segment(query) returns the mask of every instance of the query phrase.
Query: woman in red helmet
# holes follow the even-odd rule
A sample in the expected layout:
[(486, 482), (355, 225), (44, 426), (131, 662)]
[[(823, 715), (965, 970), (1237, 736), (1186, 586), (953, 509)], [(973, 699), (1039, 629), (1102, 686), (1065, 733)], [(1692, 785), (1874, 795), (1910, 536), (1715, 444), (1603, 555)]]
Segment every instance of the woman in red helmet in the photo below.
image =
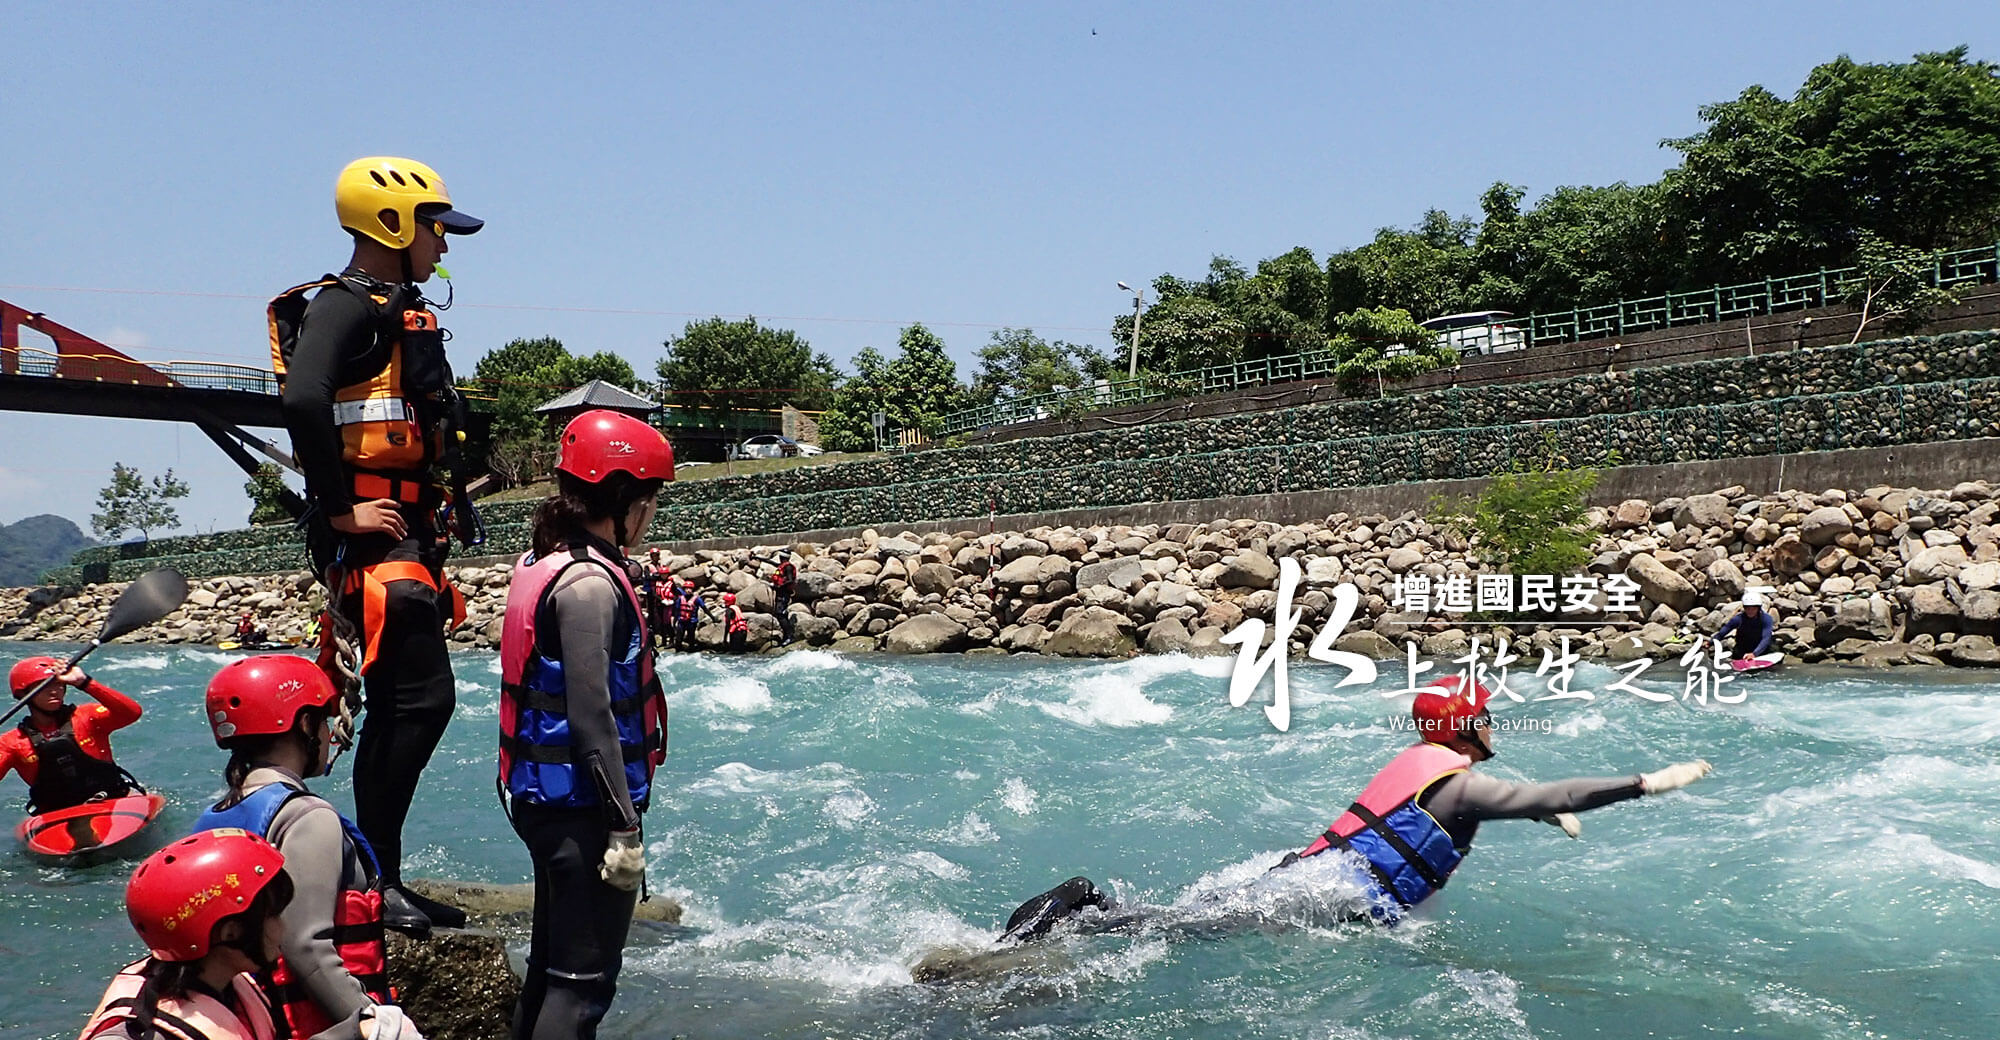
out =
[(78, 1039), (123, 1038), (137, 1040), (272, 1040), (276, 1033), (271, 1009), (252, 974), (269, 970), (277, 958), (282, 925), (279, 917), (294, 892), (281, 852), (264, 840), (239, 829), (202, 832), (175, 842), (144, 860), (127, 883), (127, 915), (152, 956), (125, 967), (114, 977)]
[[(77, 668), (64, 669), (62, 661), (46, 656), (26, 658), (12, 667), (8, 681), (15, 700), (31, 697), (27, 715), (16, 729), (0, 734), (0, 778), (10, 770), (18, 772), (30, 788), (29, 812), (44, 813), (111, 797), (119, 797), (141, 788), (113, 759), (110, 734), (139, 720), (143, 709), (129, 697), (94, 681)], [(66, 691), (74, 686), (98, 703), (80, 706), (66, 704)]]
[[(1441, 888), (1468, 852), (1481, 821), (1495, 819), (1533, 819), (1561, 827), (1572, 839), (1581, 833), (1574, 814), (1632, 798), (1675, 790), (1707, 775), (1712, 767), (1705, 761), (1682, 763), (1634, 776), (1572, 779), (1538, 784), (1515, 783), (1472, 772), (1472, 765), (1494, 757), (1490, 692), (1475, 682), (1467, 692), (1458, 676), (1443, 678), (1418, 694), (1411, 708), (1419, 742), (1403, 750), (1367, 784), (1358, 799), (1318, 838), (1300, 852), (1286, 854), (1273, 871), (1336, 848), (1355, 855), (1375, 890), (1367, 916), (1388, 923)], [(1010, 918), (1003, 940), (1026, 941), (1045, 935), (1056, 923), (1091, 907), (1116, 909), (1090, 878), (1075, 877), (1023, 903)], [(1130, 908), (1099, 918), (1098, 930), (1114, 930), (1142, 919)]]
[(655, 513), (658, 491), (673, 475), (673, 452), (662, 434), (637, 418), (599, 409), (581, 414), (566, 427), (560, 440), (556, 494), (536, 508), (530, 549), (514, 566), (503, 622), (500, 781), (512, 820), (533, 862), (535, 901), (527, 968), (512, 1027), (515, 1040), (593, 1037), (611, 1003), (644, 866), (640, 815), (648, 808), (654, 770), (665, 754), (665, 700), (654, 671), (647, 617), (626, 553), (643, 539)]
[(1440, 889), (1468, 852), (1482, 820), (1531, 819), (1559, 826), (1574, 839), (1581, 831), (1574, 814), (1645, 795), (1675, 790), (1708, 774), (1711, 765), (1704, 761), (1676, 764), (1654, 772), (1615, 778), (1581, 778), (1536, 784), (1515, 783), (1472, 772), (1472, 765), (1493, 758), (1492, 717), (1487, 707), (1492, 693), (1475, 682), (1468, 691), (1459, 676), (1441, 680), (1417, 695), (1411, 710), (1420, 741), (1400, 753), (1371, 780), (1356, 801), (1316, 840), (1299, 853), (1289, 854), (1280, 866), (1336, 848), (1352, 852), (1363, 862), (1377, 890), (1376, 917), (1394, 918)]
[(421, 1034), (392, 1002), (387, 975), (384, 906), (380, 868), (360, 831), (328, 802), (307, 790), (304, 777), (327, 775), (336, 750), (329, 721), (339, 692), (311, 659), (287, 655), (264, 655), (231, 662), (213, 677), (206, 692), (206, 711), (217, 745), (231, 753), (224, 777), (229, 793), (196, 821), (196, 832), (237, 829), (265, 837), (284, 854), (296, 890), (284, 912), (280, 956), (268, 975), (269, 993), (290, 1037), (330, 1040), (364, 1035), (373, 1040), (421, 1040)]

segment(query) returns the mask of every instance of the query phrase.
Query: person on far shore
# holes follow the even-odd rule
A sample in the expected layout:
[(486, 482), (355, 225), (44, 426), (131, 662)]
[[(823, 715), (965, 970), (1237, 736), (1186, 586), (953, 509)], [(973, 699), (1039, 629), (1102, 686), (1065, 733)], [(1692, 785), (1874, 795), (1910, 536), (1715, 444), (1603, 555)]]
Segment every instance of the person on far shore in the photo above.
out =
[(1769, 653), (1774, 638), (1776, 618), (1768, 608), (1762, 590), (1752, 589), (1745, 592), (1740, 611), (1732, 617), (1717, 631), (1715, 639), (1719, 643), (1733, 635), (1729, 652), (1731, 659), (1738, 661), (1746, 660)]

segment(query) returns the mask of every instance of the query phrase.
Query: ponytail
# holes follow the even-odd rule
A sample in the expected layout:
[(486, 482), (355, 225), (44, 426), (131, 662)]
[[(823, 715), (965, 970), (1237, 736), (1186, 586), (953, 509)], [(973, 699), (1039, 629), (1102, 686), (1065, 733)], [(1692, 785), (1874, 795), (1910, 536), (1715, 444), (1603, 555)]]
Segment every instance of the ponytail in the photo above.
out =
[(621, 551), (629, 533), (624, 529), (625, 519), (634, 503), (657, 495), (664, 482), (659, 479), (641, 479), (619, 470), (608, 475), (603, 481), (591, 483), (566, 472), (557, 472), (557, 493), (538, 505), (532, 517), (532, 546), (536, 556), (546, 556), (563, 546), (581, 542), (588, 524), (607, 519), (613, 520), (618, 546)]

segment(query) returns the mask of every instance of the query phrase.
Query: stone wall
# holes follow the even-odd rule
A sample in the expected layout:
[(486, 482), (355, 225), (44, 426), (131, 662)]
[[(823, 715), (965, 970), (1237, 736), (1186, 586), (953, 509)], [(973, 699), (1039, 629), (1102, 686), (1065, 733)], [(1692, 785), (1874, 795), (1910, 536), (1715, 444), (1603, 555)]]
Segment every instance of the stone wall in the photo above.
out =
[[(652, 537), (662, 541), (915, 522), (930, 518), (1184, 501), (1483, 476), (1525, 461), (1564, 465), (1648, 465), (2000, 436), (2000, 333), (1988, 330), (1608, 372), (1553, 381), (1461, 388), (901, 455), (878, 460), (671, 484), (664, 491)], [(287, 527), (87, 550), (56, 581), (123, 579), (162, 561), (196, 576), (302, 566), (303, 557)], [(499, 504), (485, 510), (492, 552), (520, 551), (532, 503)]]

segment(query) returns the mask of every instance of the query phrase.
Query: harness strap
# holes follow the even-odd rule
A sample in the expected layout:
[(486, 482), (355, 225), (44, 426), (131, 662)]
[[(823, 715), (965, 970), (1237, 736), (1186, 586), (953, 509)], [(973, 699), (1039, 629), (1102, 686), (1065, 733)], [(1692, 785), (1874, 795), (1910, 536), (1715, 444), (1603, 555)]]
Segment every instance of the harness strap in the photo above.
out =
[[(213, 1037), (184, 1019), (169, 1012), (155, 1008), (153, 1017), (156, 1025), (165, 1025), (184, 1040), (236, 1040), (230, 1037)], [(130, 1011), (135, 1013), (106, 1020), (106, 1025), (118, 1021), (136, 1021), (139, 1002), (136, 998), (122, 998), (107, 1003), (101, 1012)]]
[(462, 625), (466, 617), (466, 605), (462, 592), (448, 581), (440, 582), (424, 564), (415, 561), (392, 560), (378, 563), (351, 574), (345, 583), (349, 593), (358, 587), (362, 594), (364, 642), (359, 672), (365, 676), (378, 656), (387, 610), (387, 584), (396, 581), (415, 581), (440, 594), (449, 593), (453, 617), (447, 629)]
[[(570, 744), (556, 745), (544, 745), (531, 743), (519, 736), (503, 735), (500, 739), (501, 749), (511, 754), (514, 760), (540, 764), (575, 764), (574, 747)], [(652, 749), (642, 746), (627, 745), (621, 742), (620, 748), (622, 761), (626, 763), (643, 762), (649, 757)]]
[[(567, 702), (565, 698), (516, 683), (502, 683), (502, 690), (514, 697), (516, 709), (538, 711), (546, 713), (567, 716)], [(644, 706), (649, 696), (643, 692), (632, 696), (611, 700), (610, 709), (614, 715), (637, 714)]]

